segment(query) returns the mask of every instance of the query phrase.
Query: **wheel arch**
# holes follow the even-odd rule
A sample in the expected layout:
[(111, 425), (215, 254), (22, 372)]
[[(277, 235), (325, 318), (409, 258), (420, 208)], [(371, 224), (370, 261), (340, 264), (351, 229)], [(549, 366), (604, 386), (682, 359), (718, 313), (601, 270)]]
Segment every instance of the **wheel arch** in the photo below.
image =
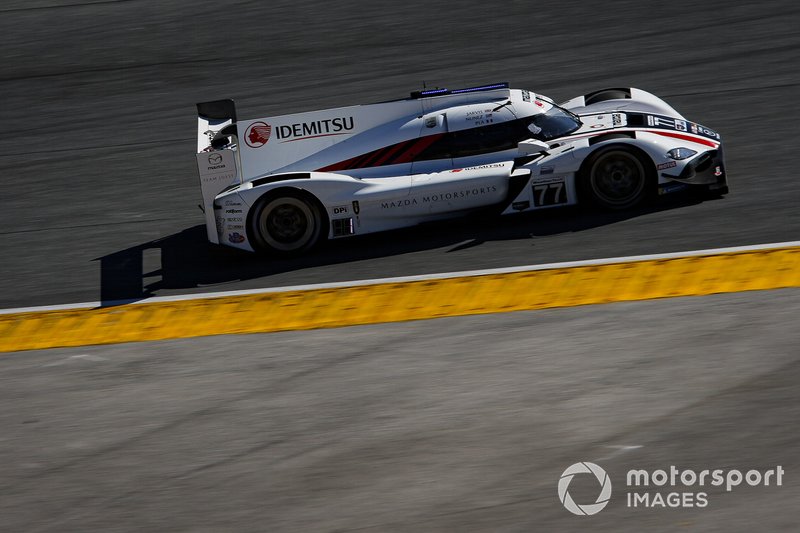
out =
[(256, 251), (263, 247), (260, 242), (260, 236), (254, 234), (254, 223), (253, 219), (260, 211), (261, 206), (272, 199), (284, 195), (300, 197), (310, 202), (316, 207), (319, 214), (321, 227), (319, 241), (325, 240), (329, 240), (330, 224), (330, 219), (327, 210), (322, 202), (315, 194), (304, 188), (292, 185), (284, 185), (279, 187), (266, 190), (256, 198), (248, 212), (246, 219), (245, 229), (248, 238), (255, 246)]
[(623, 99), (631, 99), (632, 95), (632, 92), (630, 88), (620, 88), (607, 88), (595, 91), (584, 95), (584, 105), (586, 106), (610, 100)]

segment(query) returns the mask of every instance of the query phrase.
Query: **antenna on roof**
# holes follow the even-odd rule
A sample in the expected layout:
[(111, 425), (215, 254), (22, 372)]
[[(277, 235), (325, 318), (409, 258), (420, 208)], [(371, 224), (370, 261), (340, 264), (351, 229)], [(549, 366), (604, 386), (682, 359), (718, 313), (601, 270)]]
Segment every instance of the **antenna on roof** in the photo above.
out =
[(421, 91), (415, 91), (411, 92), (410, 96), (412, 99), (447, 95), (452, 95), (477, 92), (489, 91), (499, 89), (508, 89), (510, 85), (506, 82), (502, 82), (488, 85), (467, 88), (463, 89), (449, 90), (445, 88), (439, 88), (438, 86), (434, 89), (428, 89), (426, 88)]

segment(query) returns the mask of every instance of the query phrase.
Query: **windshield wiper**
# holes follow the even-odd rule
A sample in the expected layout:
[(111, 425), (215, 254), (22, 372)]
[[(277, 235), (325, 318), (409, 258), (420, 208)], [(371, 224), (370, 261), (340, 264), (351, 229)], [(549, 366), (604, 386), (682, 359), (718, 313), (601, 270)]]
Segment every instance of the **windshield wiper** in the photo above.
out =
[(540, 96), (539, 94), (538, 98), (543, 99), (549, 103), (553, 106), (565, 112), (571, 116), (575, 120), (580, 124), (583, 125), (583, 123), (577, 114), (568, 109), (561, 106), (557, 104), (549, 98)]

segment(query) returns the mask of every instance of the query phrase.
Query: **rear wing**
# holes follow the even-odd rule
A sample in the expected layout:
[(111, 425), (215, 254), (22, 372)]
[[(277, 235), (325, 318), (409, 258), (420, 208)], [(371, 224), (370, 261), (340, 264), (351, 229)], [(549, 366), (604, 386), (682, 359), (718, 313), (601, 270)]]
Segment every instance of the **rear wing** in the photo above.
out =
[(209, 241), (218, 244), (218, 238), (214, 208), (214, 198), (223, 190), (231, 185), (241, 181), (239, 155), (237, 150), (238, 140), (235, 103), (231, 100), (220, 100), (197, 104), (198, 115), (197, 152), (196, 156), (202, 196), (202, 203)]
[(228, 133), (235, 133), (236, 115), (235, 104), (233, 100), (227, 99), (201, 103), (197, 103), (198, 117), (198, 152), (206, 150), (220, 131), (229, 126), (234, 126), (228, 129)]

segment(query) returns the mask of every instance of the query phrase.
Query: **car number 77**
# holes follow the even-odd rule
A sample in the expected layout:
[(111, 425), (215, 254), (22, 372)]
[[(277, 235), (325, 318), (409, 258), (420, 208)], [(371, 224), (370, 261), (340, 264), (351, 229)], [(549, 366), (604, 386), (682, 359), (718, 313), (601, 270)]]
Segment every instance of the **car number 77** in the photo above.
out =
[(539, 185), (534, 185), (533, 189), (534, 197), (534, 204), (536, 207), (547, 206), (562, 204), (567, 202), (566, 191), (563, 181), (559, 182)]

